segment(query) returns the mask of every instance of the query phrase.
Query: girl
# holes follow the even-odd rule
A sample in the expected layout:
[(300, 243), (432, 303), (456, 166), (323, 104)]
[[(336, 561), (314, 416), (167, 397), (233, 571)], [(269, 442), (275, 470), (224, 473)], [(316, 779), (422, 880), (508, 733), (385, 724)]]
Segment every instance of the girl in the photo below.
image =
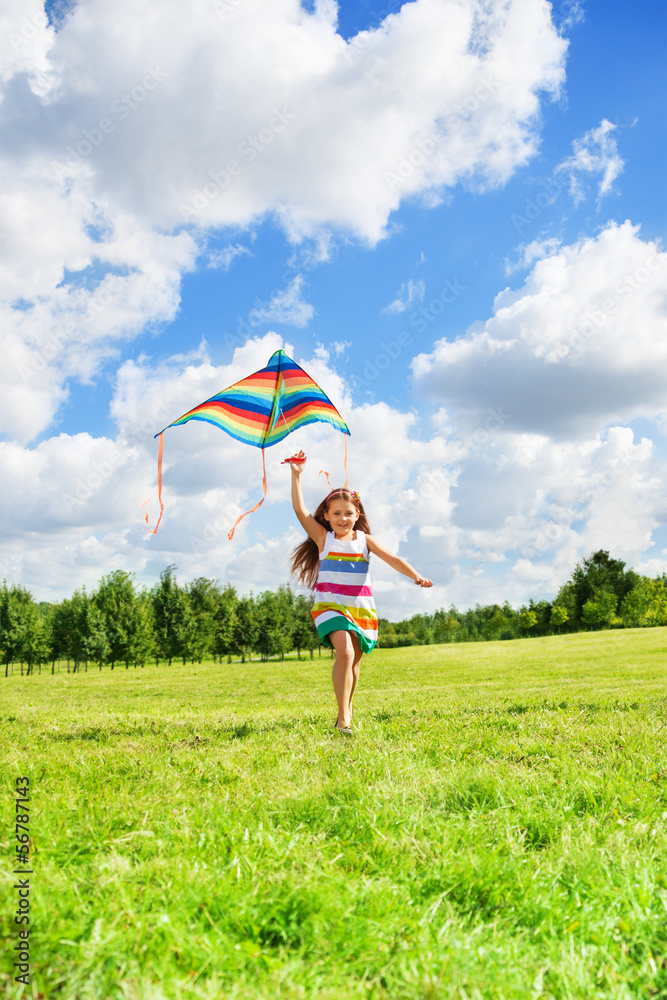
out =
[(389, 552), (372, 536), (359, 495), (354, 491), (343, 489), (333, 490), (320, 504), (312, 517), (305, 508), (300, 480), (307, 456), (301, 451), (287, 461), (292, 469), (292, 501), (297, 518), (310, 537), (293, 552), (292, 571), (306, 586), (313, 587), (318, 597), (312, 613), (320, 639), (335, 651), (332, 679), (338, 706), (336, 727), (341, 734), (351, 735), (352, 703), (359, 675), (362, 652), (370, 653), (377, 641), (378, 623), (373, 599), (369, 570), (369, 553), (375, 554), (396, 570), (412, 578), (418, 586), (432, 587), (432, 581), (422, 577), (403, 559)]

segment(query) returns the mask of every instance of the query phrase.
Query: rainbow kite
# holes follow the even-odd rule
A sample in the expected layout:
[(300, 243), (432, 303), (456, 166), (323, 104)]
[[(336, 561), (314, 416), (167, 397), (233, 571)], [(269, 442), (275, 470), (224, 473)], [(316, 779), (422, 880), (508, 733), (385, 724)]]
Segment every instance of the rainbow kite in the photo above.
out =
[[(158, 465), (158, 492), (160, 512), (156, 526), (151, 531), (147, 513), (146, 520), (148, 533), (155, 534), (161, 520), (164, 507), (162, 501), (162, 463), (164, 431), (192, 420), (199, 420), (211, 423), (242, 442), (262, 449), (263, 473), (263, 497), (252, 509), (239, 517), (227, 535), (231, 540), (239, 520), (258, 509), (266, 496), (267, 486), (264, 449), (280, 442), (292, 431), (313, 422), (327, 422), (346, 435), (350, 434), (349, 428), (324, 392), (300, 366), (287, 356), (283, 350), (278, 350), (271, 357), (266, 367), (243, 379), (196, 406), (159, 432)], [(345, 438), (345, 469), (347, 474), (347, 443)]]

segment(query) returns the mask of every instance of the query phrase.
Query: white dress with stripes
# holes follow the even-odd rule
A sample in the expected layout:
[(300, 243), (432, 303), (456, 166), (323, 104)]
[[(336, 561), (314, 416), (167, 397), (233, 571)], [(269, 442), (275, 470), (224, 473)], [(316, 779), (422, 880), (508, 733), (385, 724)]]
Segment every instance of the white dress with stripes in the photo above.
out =
[(354, 539), (347, 541), (337, 539), (333, 531), (328, 531), (324, 548), (320, 555), (318, 579), (314, 589), (316, 598), (312, 611), (312, 616), (322, 643), (330, 646), (329, 633), (336, 630), (346, 630), (358, 634), (361, 651), (368, 653), (375, 647), (378, 636), (378, 623), (371, 586), (368, 545), (364, 531), (356, 530)]

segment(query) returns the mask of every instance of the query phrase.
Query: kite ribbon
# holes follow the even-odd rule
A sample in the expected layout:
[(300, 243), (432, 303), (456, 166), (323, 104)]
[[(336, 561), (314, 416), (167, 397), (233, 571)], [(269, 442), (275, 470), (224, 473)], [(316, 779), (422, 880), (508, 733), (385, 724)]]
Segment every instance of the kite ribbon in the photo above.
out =
[[(345, 481), (343, 489), (346, 489), (348, 485), (347, 454), (347, 435), (345, 435), (344, 440), (344, 459)], [(333, 488), (331, 485), (328, 472), (322, 469), (320, 470), (319, 475), (324, 474), (330, 489), (333, 493)]]
[(161, 520), (164, 508), (162, 500), (162, 468), (163, 446), (163, 434), (160, 432), (159, 439), (158, 459), (157, 468), (158, 496), (160, 507), (160, 513), (155, 528), (151, 530), (149, 526), (149, 516), (145, 509), (150, 498), (143, 502), (143, 506), (146, 522), (147, 532), (155, 535)]
[(262, 447), (263, 475), (263, 496), (257, 504), (238, 518), (231, 529), (228, 533), (228, 539), (232, 541), (236, 527), (243, 518), (256, 511), (264, 501), (267, 494), (267, 481), (265, 461), (265, 451)]

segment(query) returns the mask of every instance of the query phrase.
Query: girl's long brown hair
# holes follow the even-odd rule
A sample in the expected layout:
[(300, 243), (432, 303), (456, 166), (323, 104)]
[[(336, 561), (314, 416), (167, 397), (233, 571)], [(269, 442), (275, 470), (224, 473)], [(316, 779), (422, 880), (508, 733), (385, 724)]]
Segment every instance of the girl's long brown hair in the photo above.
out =
[[(317, 581), (319, 565), (319, 551), (316, 542), (309, 537), (292, 552), (291, 573), (305, 586), (312, 589)], [(332, 531), (331, 526), (324, 516), (333, 498), (340, 496), (344, 501), (349, 502), (355, 507), (359, 515), (354, 527), (369, 535), (371, 532), (361, 500), (355, 498), (354, 494), (346, 489), (338, 489), (331, 492), (319, 505), (313, 515), (314, 519), (328, 531)]]

